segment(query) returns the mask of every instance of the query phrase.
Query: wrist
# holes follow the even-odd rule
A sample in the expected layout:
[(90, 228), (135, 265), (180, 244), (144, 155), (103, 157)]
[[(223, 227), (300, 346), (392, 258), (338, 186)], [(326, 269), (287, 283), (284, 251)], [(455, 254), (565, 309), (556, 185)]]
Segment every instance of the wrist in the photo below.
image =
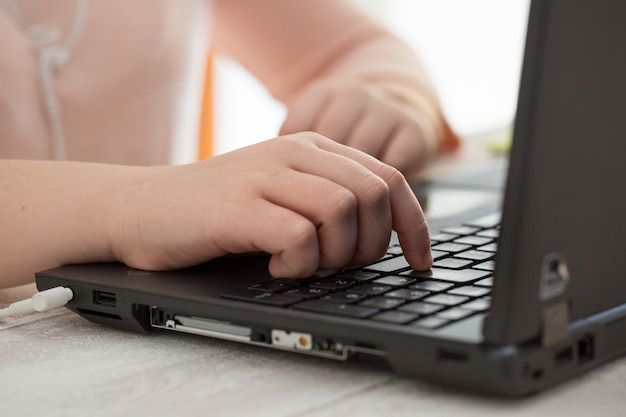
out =
[(145, 254), (143, 245), (142, 224), (146, 222), (146, 218), (149, 214), (146, 209), (146, 205), (158, 205), (159, 201), (154, 201), (154, 196), (148, 197), (150, 185), (157, 180), (158, 171), (166, 167), (160, 167), (117, 166), (111, 174), (103, 191), (106, 202), (102, 207), (101, 217), (106, 225), (107, 240), (111, 255), (115, 261), (136, 265), (143, 264), (139, 259)]
[(439, 154), (453, 152), (460, 146), (460, 141), (458, 137), (451, 129), (444, 116), (437, 100), (432, 93), (426, 92), (412, 86), (396, 82), (381, 81), (377, 82), (371, 82), (367, 85), (380, 95), (401, 105), (410, 111), (419, 122), (424, 132), (424, 138), (426, 147), (427, 161), (431, 160)]

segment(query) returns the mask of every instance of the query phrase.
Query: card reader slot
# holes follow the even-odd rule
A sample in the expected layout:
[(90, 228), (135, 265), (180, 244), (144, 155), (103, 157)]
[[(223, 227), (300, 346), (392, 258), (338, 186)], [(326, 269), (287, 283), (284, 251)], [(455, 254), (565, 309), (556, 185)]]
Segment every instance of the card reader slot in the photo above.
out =
[(165, 327), (185, 332), (235, 341), (248, 342), (252, 341), (252, 329), (248, 327), (233, 324), (226, 322), (202, 318), (178, 315), (174, 315), (173, 319), (165, 321)]

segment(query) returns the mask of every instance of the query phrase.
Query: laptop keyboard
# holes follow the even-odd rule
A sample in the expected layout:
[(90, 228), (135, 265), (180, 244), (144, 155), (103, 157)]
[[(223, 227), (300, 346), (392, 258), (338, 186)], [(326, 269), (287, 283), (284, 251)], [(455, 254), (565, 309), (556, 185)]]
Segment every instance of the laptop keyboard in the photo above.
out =
[(273, 279), (244, 288), (236, 289), (220, 294), (225, 298), (291, 309), (435, 329), (479, 313), (484, 313), (489, 309), (495, 257), (499, 232), (500, 214), (496, 213), (467, 222), (460, 226), (443, 229), (440, 233), (431, 236), (431, 246), (434, 262), (432, 269), (428, 271), (414, 271), (403, 256), (400, 246), (392, 245), (385, 256), (376, 262), (362, 267), (346, 270), (321, 271), (311, 278), (301, 279)]

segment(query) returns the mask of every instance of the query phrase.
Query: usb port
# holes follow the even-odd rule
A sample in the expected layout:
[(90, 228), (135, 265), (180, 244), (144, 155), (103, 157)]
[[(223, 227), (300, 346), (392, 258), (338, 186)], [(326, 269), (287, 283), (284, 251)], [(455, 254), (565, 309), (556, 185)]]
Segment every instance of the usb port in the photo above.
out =
[(116, 307), (116, 294), (109, 292), (93, 290), (93, 304), (98, 305), (109, 307)]
[(574, 355), (574, 350), (572, 346), (567, 346), (555, 352), (554, 357), (554, 362), (556, 367), (560, 367), (568, 364), (573, 361)]
[(438, 349), (436, 357), (439, 362), (464, 363), (469, 361), (469, 356), (467, 353), (460, 351), (453, 351), (445, 349)]
[(580, 339), (577, 344), (578, 356), (578, 363), (581, 364), (588, 362), (594, 359), (595, 355), (595, 350), (594, 335), (587, 334)]

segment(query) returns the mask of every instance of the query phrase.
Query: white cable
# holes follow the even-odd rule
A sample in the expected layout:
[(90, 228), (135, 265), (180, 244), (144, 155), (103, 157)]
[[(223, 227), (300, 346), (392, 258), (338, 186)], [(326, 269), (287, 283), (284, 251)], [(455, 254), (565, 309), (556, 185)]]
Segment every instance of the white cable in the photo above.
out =
[(73, 292), (67, 287), (58, 286), (38, 293), (31, 298), (13, 303), (6, 308), (0, 310), (0, 319), (16, 315), (20, 315), (35, 312), (43, 312), (55, 308), (63, 306), (69, 302), (73, 297)]
[(0, 8), (3, 8), (7, 14), (17, 25), (22, 32), (34, 43), (40, 47), (50, 44), (59, 42), (60, 38), (60, 32), (55, 28), (51, 28), (44, 26), (30, 26), (25, 22), (19, 9), (13, 2), (12, 0), (0, 0)]
[(55, 160), (67, 160), (65, 141), (65, 135), (61, 117), (61, 109), (55, 89), (54, 76), (55, 69), (63, 65), (68, 61), (67, 55), (67, 49), (64, 47), (53, 46), (44, 49), (41, 53), (38, 65), (38, 70), (43, 96), (44, 107), (49, 120), (50, 131), (52, 142), (52, 155)]

